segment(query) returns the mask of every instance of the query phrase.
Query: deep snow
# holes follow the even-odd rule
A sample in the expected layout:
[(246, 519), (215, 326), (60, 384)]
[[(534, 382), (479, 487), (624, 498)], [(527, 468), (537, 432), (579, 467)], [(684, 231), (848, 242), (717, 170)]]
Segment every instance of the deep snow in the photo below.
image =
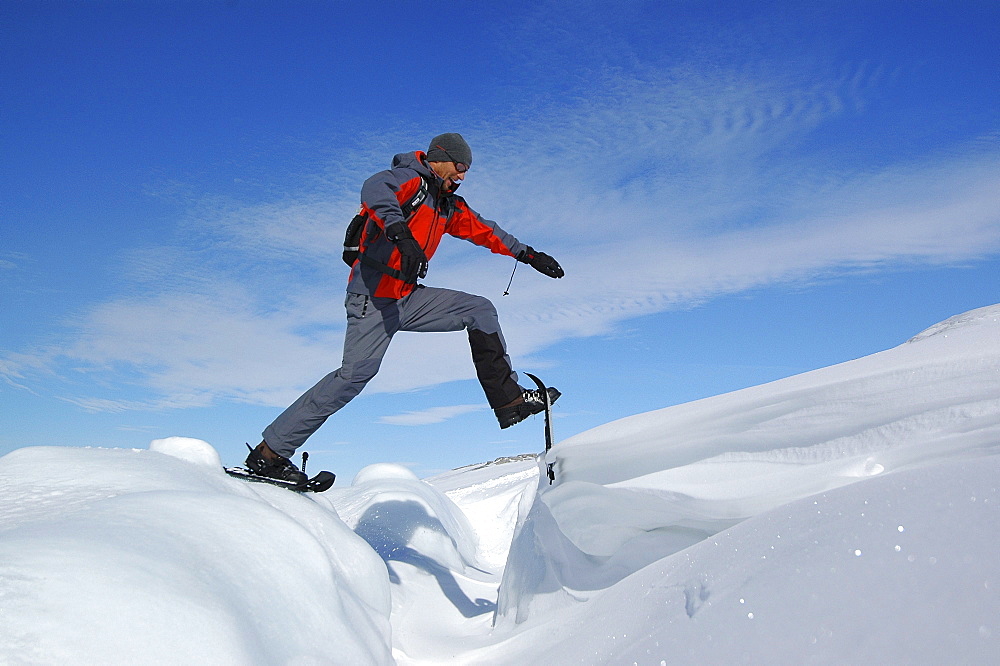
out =
[(995, 663), (1000, 661), (1000, 560), (997, 556), (1000, 474), (1000, 305), (954, 317), (886, 352), (754, 388), (624, 419), (559, 442), (550, 454), (559, 480), (549, 487), (533, 457), (472, 466), (422, 481), (398, 464), (366, 467), (351, 485), (307, 496), (226, 477), (214, 448), (202, 441), (177, 437), (155, 440), (148, 449), (24, 448), (0, 458), (0, 663), (175, 663), (292, 664), (435, 663)]

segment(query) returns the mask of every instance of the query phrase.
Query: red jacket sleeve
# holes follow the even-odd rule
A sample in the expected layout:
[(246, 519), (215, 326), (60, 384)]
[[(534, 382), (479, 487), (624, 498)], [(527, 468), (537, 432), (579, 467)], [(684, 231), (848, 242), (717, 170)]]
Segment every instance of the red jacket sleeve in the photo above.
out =
[(497, 254), (516, 257), (527, 247), (511, 234), (503, 230), (497, 223), (483, 218), (466, 204), (465, 199), (455, 196), (455, 210), (449, 218), (445, 231), (449, 234), (488, 249)]

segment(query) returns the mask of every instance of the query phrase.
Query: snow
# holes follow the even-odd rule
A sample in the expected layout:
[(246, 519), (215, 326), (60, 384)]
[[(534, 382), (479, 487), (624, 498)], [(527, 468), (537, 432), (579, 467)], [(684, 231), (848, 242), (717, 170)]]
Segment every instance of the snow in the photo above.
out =
[[(389, 586), (381, 559), (336, 516), (304, 498), (275, 487), (247, 485), (225, 475), (220, 467), (197, 463), (213, 458), (208, 444), (174, 439), (172, 445), (160, 441), (159, 451), (73, 448), (23, 448), (0, 460), (0, 664), (105, 663), (246, 663), (322, 662), (328, 653), (323, 645), (337, 645), (338, 653), (353, 663), (384, 663), (389, 660)], [(305, 599), (322, 599), (322, 603), (301, 603)], [(164, 455), (165, 448), (183, 456)]]
[[(211, 444), (182, 436), (158, 439), (142, 450), (25, 447), (0, 458), (0, 664), (217, 664), (824, 663), (995, 663), (1000, 661), (1000, 559), (996, 556), (1000, 505), (1000, 305), (952, 317), (888, 351), (773, 383), (616, 421), (557, 443), (545, 461), (529, 456), (470, 466), (422, 481), (401, 465), (373, 464), (347, 485), (309, 496), (227, 477)], [(538, 473), (547, 462), (556, 465), (555, 485)]]

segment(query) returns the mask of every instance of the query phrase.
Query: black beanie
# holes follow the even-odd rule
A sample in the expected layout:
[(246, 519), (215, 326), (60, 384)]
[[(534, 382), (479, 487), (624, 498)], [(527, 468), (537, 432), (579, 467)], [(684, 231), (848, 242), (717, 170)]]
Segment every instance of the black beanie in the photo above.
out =
[(426, 153), (427, 162), (459, 162), (471, 167), (472, 163), (472, 151), (468, 144), (459, 133), (446, 133), (433, 138)]

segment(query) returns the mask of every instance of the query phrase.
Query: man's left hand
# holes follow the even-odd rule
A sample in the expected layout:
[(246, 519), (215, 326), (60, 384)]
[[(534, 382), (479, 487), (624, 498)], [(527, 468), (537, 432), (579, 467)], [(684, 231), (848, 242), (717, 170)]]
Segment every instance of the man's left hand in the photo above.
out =
[(564, 271), (557, 261), (548, 254), (534, 250), (532, 247), (528, 246), (517, 257), (518, 260), (531, 266), (536, 270), (552, 278), (562, 278), (564, 275)]

